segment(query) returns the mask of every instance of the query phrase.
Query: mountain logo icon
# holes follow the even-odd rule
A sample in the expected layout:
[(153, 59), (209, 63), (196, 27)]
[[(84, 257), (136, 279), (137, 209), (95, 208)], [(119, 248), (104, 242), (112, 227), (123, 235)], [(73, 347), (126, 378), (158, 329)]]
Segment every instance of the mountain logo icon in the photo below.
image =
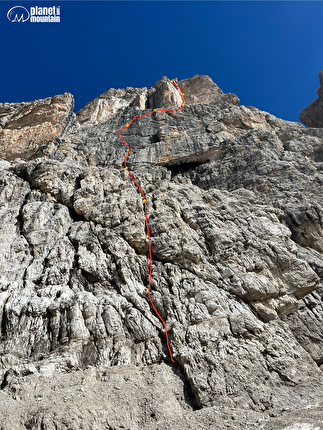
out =
[(30, 17), (30, 13), (29, 12), (25, 7), (21, 6), (14, 6), (9, 10), (7, 14), (7, 18), (12, 22), (24, 22), (28, 21)]

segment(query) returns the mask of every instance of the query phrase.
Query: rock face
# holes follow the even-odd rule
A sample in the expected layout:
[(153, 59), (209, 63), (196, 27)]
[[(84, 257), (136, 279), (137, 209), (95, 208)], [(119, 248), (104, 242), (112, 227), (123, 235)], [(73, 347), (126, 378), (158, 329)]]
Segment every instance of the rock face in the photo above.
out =
[[(77, 119), (80, 124), (94, 124), (103, 123), (114, 116), (119, 114), (127, 107), (134, 107), (140, 110), (147, 109), (164, 108), (166, 109), (181, 105), (181, 98), (179, 92), (170, 82), (168, 78), (164, 76), (151, 88), (147, 91), (147, 88), (134, 88), (128, 87), (125, 89), (110, 89), (89, 103), (77, 113)], [(192, 78), (183, 80), (179, 82), (182, 91), (187, 93), (185, 99), (185, 105), (206, 104), (218, 104), (226, 101), (231, 104), (238, 105), (239, 101), (238, 97), (231, 93), (223, 94), (222, 90), (207, 76), (201, 76), (197, 75)]]
[(308, 127), (321, 128), (323, 127), (323, 69), (319, 72), (319, 77), (320, 87), (316, 92), (319, 98), (312, 102), (305, 108), (301, 112), (299, 117), (302, 122)]
[(63, 132), (70, 122), (73, 116), (74, 98), (70, 93), (64, 93), (66, 94), (27, 103), (0, 103), (0, 157), (7, 160), (12, 160), (17, 157), (29, 158), (35, 154), (38, 150)]
[[(2, 246), (0, 257), (0, 399), (0, 428), (13, 429), (165, 429), (273, 429), (320, 428), (323, 424), (321, 412), (323, 403), (323, 286), (323, 218), (322, 133), (320, 129), (305, 129), (301, 124), (282, 120), (252, 107), (238, 106), (240, 100), (233, 94), (225, 94), (205, 75), (179, 81), (186, 103), (182, 111), (160, 112), (136, 120), (121, 133), (131, 148), (127, 164), (146, 195), (153, 257), (151, 298), (166, 324), (175, 364), (170, 361), (164, 330), (148, 300), (149, 258), (142, 198), (123, 167), (125, 148), (117, 132), (135, 116), (158, 107), (170, 108), (182, 101), (178, 91), (165, 76), (150, 89), (108, 90), (69, 119), (58, 136), (41, 143), (34, 155), (20, 153), (15, 160), (8, 154), (0, 164), (0, 235)], [(7, 113), (18, 107), (7, 104)], [(33, 128), (34, 120), (23, 126)]]

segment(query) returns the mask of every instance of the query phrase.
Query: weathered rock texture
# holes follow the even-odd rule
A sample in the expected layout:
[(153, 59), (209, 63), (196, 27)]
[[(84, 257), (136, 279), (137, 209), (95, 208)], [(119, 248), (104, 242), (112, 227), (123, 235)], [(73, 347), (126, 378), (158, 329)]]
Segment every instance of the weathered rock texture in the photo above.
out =
[(320, 87), (316, 92), (319, 98), (310, 103), (307, 107), (302, 110), (299, 117), (304, 124), (309, 127), (322, 128), (323, 126), (323, 69), (319, 72), (319, 77)]
[[(152, 300), (166, 323), (175, 364), (170, 361), (163, 327), (148, 300), (149, 258), (142, 199), (123, 166), (125, 148), (117, 132), (136, 115), (158, 107), (170, 107), (180, 101), (178, 90), (164, 77), (150, 89), (110, 90), (89, 104), (69, 120), (65, 128), (49, 142), (40, 142), (32, 156), (20, 154), (14, 161), (9, 154), (0, 164), (0, 237), (2, 244), (0, 256), (1, 385), (0, 428), (11, 429), (195, 429), (320, 429), (323, 425), (322, 409), (323, 403), (323, 286), (323, 209), (323, 132), (319, 129), (305, 129), (301, 124), (285, 121), (252, 107), (238, 106), (239, 100), (234, 94), (225, 95), (207, 76), (197, 76), (179, 82), (188, 102), (184, 110), (177, 112), (158, 112), (136, 121), (122, 133), (130, 147), (128, 165), (146, 195), (153, 256)], [(7, 105), (8, 111), (19, 110), (19, 105)]]
[(29, 158), (41, 147), (63, 132), (71, 121), (73, 114), (74, 100), (72, 94), (64, 93), (66, 94), (26, 103), (0, 103), (0, 157), (7, 160), (12, 160), (17, 157)]

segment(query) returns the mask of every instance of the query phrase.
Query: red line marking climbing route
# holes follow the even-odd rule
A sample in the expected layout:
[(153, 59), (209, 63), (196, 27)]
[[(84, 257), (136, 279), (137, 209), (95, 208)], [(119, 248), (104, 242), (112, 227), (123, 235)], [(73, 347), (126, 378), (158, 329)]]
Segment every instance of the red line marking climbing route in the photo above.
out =
[(172, 84), (179, 89), (182, 101), (181, 107), (173, 109), (155, 109), (148, 113), (141, 115), (137, 115), (122, 128), (117, 132), (120, 138), (127, 147), (127, 151), (126, 156), (124, 160), (124, 165), (129, 174), (131, 179), (139, 189), (143, 198), (145, 216), (147, 233), (148, 239), (148, 243), (150, 263), (149, 281), (148, 288), (148, 296), (151, 304), (155, 312), (158, 316), (162, 323), (165, 329), (166, 340), (168, 348), (172, 362), (175, 362), (172, 355), (171, 349), (169, 345), (168, 335), (166, 325), (163, 319), (157, 310), (151, 298), (150, 292), (152, 276), (152, 256), (150, 234), (147, 213), (146, 198), (144, 193), (142, 189), (138, 183), (134, 179), (133, 175), (128, 168), (126, 162), (129, 155), (130, 149), (128, 144), (123, 138), (120, 133), (128, 127), (135, 119), (147, 116), (152, 114), (157, 111), (165, 112), (172, 111), (178, 111), (184, 109), (184, 101), (183, 97), (184, 95), (180, 87), (175, 83), (171, 80)]

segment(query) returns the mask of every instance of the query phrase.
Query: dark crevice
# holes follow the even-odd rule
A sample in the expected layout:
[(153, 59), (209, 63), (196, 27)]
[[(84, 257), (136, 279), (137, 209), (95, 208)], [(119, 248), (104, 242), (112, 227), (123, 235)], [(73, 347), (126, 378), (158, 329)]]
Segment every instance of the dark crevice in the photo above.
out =
[(7, 331), (7, 327), (6, 329), (7, 323), (7, 318), (6, 314), (5, 307), (7, 301), (3, 304), (3, 308), (1, 322), (1, 339), (2, 341), (6, 339)]
[(199, 410), (203, 408), (200, 406), (196, 396), (182, 367), (178, 362), (174, 363), (170, 363), (170, 365), (174, 374), (182, 380), (183, 384), (184, 400), (186, 405), (193, 410)]
[(83, 216), (78, 214), (73, 208), (68, 207), (69, 213), (71, 217), (74, 222), (85, 221), (85, 220)]
[(31, 183), (30, 185), (27, 169), (27, 164), (23, 163), (22, 163), (18, 165), (10, 168), (9, 170), (15, 175), (19, 178), (24, 180), (24, 181), (28, 182), (31, 187)]
[(49, 310), (48, 309), (46, 314), (47, 320), (47, 329), (48, 339), (50, 343), (49, 351), (51, 351), (52, 350), (53, 334), (51, 326), (51, 314)]
[[(30, 195), (30, 191), (25, 197), (23, 203), (21, 205), (18, 216), (17, 215), (17, 220), (19, 224), (19, 229), (21, 234), (23, 235), (23, 219), (22, 212), (24, 208), (28, 201)], [(27, 238), (26, 240), (28, 241)]]
[(32, 258), (29, 264), (25, 269), (24, 274), (23, 272), (22, 278), (25, 284), (27, 272), (28, 269), (33, 262), (34, 260), (34, 248), (32, 244), (30, 243), (28, 238), (24, 231), (23, 210), (28, 201), (30, 195), (30, 191), (27, 195), (26, 193), (25, 199), (21, 205), (17, 218), (17, 220), (19, 231), (21, 236), (23, 236), (28, 244), (29, 251)]
[(154, 134), (156, 135), (152, 135), (149, 139), (149, 142), (152, 143), (156, 143), (160, 141), (159, 137), (158, 139), (158, 134)]
[(3, 379), (0, 385), (0, 390), (3, 390), (8, 384), (8, 370), (5, 374)]
[(316, 360), (315, 361), (318, 366), (321, 366), (323, 363), (323, 357), (320, 358)]
[(193, 162), (188, 162), (176, 164), (165, 165), (165, 166), (168, 170), (172, 172), (172, 176), (178, 175), (179, 174), (191, 172), (201, 165), (207, 163), (208, 161), (199, 162), (197, 161), (191, 161)]
[(81, 181), (83, 178), (83, 176), (81, 175), (75, 178), (74, 191), (75, 191), (81, 188)]

